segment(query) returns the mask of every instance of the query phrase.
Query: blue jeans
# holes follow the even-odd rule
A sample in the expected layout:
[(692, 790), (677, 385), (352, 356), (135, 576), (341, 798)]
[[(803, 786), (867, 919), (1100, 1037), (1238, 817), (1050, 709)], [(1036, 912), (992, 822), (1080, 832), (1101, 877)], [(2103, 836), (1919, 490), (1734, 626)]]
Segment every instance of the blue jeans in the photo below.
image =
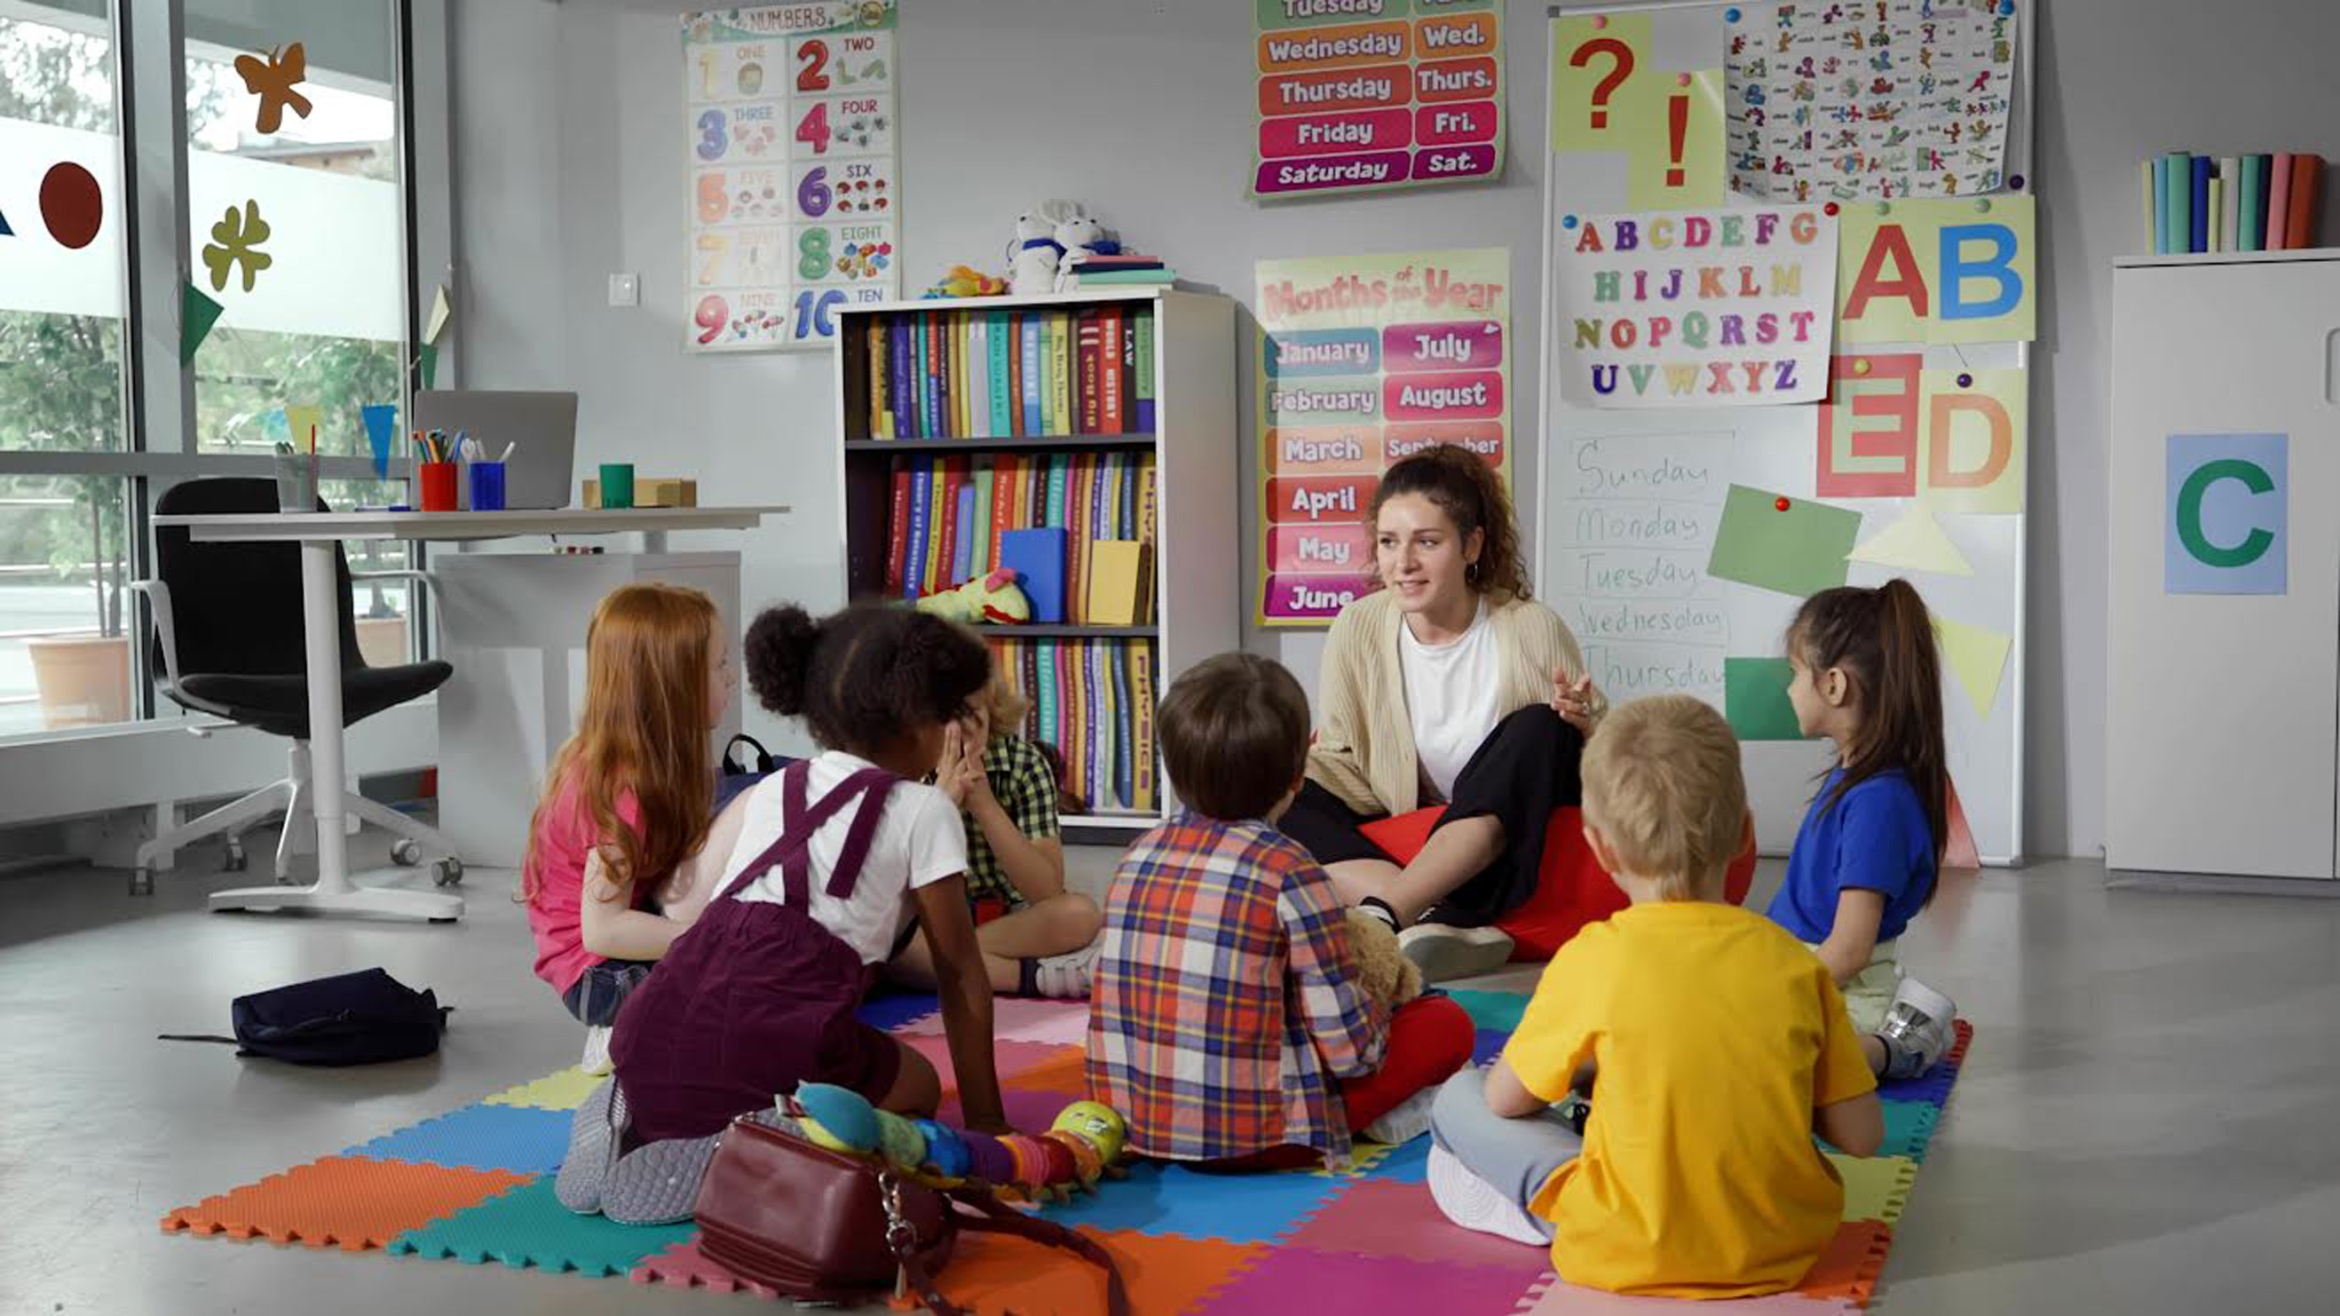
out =
[(1435, 1144), (1520, 1207), (1549, 1239), (1554, 1227), (1530, 1210), (1528, 1205), (1557, 1169), (1581, 1155), (1582, 1139), (1552, 1110), (1517, 1119), (1499, 1117), (1488, 1108), (1484, 1092), (1486, 1071), (1467, 1067), (1447, 1080), (1434, 1100), (1430, 1129)]

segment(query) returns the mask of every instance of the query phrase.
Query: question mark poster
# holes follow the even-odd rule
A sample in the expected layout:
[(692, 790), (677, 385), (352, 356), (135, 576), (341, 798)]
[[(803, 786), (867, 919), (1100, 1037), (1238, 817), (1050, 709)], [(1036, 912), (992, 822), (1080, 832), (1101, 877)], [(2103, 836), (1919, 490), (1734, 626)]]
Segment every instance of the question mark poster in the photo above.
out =
[(900, 297), (901, 172), (898, 151), (897, 0), (817, 0), (807, 4), (688, 13), (682, 19), (689, 187), (685, 321), (688, 351), (727, 352), (824, 347), (835, 340), (837, 307)]
[(1264, 201), (1493, 180), (1501, 174), (1504, 151), (1502, 7), (1498, 0), (1255, 0), (1256, 130), (1249, 193)]
[(1718, 67), (1669, 67), (1655, 36), (1651, 13), (1567, 17), (1552, 21), (1549, 139), (1559, 167), (1622, 161), (1627, 205), (1634, 210), (1690, 209), (1721, 204), (1726, 190), (1724, 71)]

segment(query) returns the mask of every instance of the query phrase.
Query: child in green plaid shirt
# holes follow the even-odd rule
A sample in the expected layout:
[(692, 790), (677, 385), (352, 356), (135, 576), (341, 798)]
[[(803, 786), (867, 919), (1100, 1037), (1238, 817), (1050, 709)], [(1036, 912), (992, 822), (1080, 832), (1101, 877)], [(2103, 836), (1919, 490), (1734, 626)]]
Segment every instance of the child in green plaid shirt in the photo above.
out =
[[(967, 892), (994, 991), (1007, 994), (1085, 999), (1103, 917), (1092, 899), (1066, 888), (1056, 772), (1038, 746), (1014, 733), (1028, 713), (1028, 703), (995, 667), (993, 683), (962, 738), (970, 750), (959, 761), (940, 764), (935, 782), (962, 810), (968, 834)], [(894, 978), (926, 987), (935, 981), (925, 942), (905, 932), (905, 942), (889, 966)]]

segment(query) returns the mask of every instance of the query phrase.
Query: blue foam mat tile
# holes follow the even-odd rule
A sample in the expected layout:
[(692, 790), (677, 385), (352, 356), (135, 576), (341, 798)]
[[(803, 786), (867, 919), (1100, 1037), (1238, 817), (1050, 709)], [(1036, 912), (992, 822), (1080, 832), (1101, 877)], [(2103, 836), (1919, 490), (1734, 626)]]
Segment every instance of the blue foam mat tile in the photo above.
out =
[(1961, 1063), (1943, 1061), (1925, 1074), (1915, 1079), (1880, 1081), (1877, 1090), (1880, 1099), (1889, 1102), (1928, 1104), (1938, 1109), (1945, 1104), (1961, 1068)]
[(481, 1104), (469, 1105), (347, 1149), (342, 1155), (377, 1160), (395, 1160), (451, 1167), (502, 1170), (523, 1174), (542, 1174), (556, 1170), (566, 1153), (572, 1122), (572, 1112), (508, 1105)]
[(1483, 1032), (1492, 1031), (1507, 1034), (1517, 1029), (1530, 998), (1528, 994), (1520, 993), (1465, 990), (1451, 990), (1446, 993), (1470, 1015), (1476, 1028)]
[(1475, 1066), (1484, 1066), (1499, 1057), (1511, 1033), (1500, 1030), (1481, 1028), (1476, 1030), (1471, 1063)]
[(561, 1206), (554, 1194), (553, 1178), (547, 1174), (487, 1201), (398, 1236), (385, 1250), (394, 1255), (482, 1264), (492, 1259), (514, 1269), (534, 1268), (554, 1273), (573, 1271), (589, 1277), (623, 1276), (644, 1259), (697, 1236), (696, 1225), (641, 1226), (616, 1224), (599, 1215), (578, 1215)]
[(1102, 1182), (1094, 1195), (1077, 1195), (1072, 1202), (1046, 1205), (1041, 1214), (1063, 1225), (1241, 1243), (1272, 1243), (1289, 1233), (1361, 1178), (1319, 1175), (1304, 1171), (1252, 1174), (1202, 1174), (1181, 1166), (1142, 1161), (1131, 1168), (1127, 1179)]
[(1368, 1180), (1419, 1184), (1426, 1182), (1427, 1160), (1434, 1139), (1423, 1135), (1400, 1145), (1378, 1160), (1359, 1177)]
[(933, 1015), (939, 1011), (939, 999), (934, 993), (890, 993), (866, 1000), (856, 1010), (857, 1017), (879, 1031), (888, 1032)]

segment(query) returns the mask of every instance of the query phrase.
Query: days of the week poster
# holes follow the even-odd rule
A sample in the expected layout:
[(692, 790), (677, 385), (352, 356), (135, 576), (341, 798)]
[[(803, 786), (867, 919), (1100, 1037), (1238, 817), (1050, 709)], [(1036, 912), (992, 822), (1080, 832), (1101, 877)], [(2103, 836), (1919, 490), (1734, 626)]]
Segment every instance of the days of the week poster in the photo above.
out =
[(1261, 625), (1322, 625), (1369, 588), (1375, 555), (1365, 519), (1382, 470), (1406, 456), (1441, 442), (1466, 447), (1510, 479), (1510, 252), (1495, 248), (1261, 261), (1257, 264), (1255, 305), (1260, 327), (1261, 542), (1257, 613)]
[(1504, 144), (1501, 5), (1497, 0), (1256, 0), (1257, 129), (1250, 193), (1264, 200), (1494, 179), (1501, 173)]

